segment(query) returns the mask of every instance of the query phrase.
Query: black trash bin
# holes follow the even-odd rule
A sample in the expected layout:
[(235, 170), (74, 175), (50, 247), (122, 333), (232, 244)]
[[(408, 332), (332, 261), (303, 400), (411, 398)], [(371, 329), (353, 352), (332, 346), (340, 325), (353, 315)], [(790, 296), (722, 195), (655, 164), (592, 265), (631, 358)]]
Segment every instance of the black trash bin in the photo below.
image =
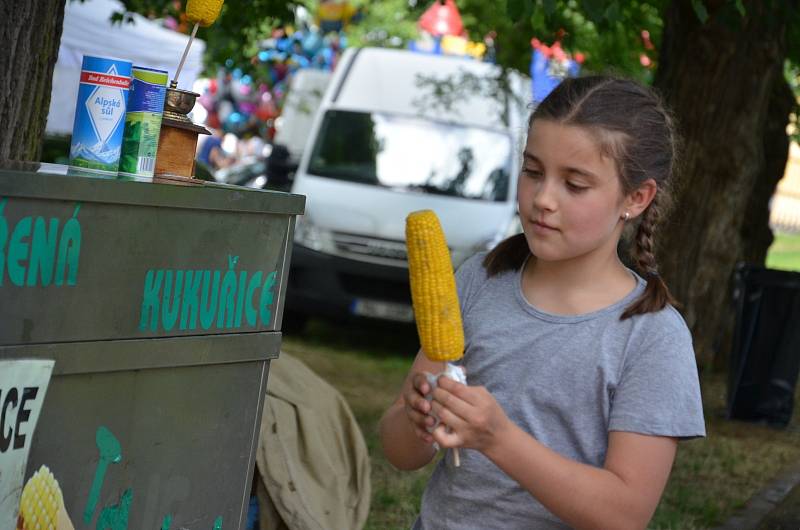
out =
[(744, 264), (738, 264), (734, 274), (734, 301), (736, 309), (736, 321), (730, 366), (728, 390), (728, 416), (732, 419), (763, 422), (777, 426), (788, 426), (793, 411), (795, 388), (800, 368), (800, 273), (768, 269), (763, 267)]

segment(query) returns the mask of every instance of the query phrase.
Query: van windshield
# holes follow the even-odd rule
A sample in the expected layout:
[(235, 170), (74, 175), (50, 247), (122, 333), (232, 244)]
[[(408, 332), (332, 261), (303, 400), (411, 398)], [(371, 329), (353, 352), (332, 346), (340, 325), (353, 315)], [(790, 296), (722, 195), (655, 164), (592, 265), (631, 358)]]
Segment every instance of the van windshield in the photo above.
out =
[(386, 114), (331, 110), (326, 113), (312, 154), (308, 172), (314, 175), (412, 192), (427, 193), (490, 201), (505, 201), (508, 196), (512, 147), (510, 135), (485, 129), (431, 121), (419, 118)]

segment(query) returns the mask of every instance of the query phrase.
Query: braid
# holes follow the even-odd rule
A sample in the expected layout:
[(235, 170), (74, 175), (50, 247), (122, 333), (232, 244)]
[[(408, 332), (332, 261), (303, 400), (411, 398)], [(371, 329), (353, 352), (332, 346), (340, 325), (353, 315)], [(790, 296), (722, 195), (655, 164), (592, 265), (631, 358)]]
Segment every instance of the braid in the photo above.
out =
[(654, 252), (654, 228), (658, 223), (660, 216), (657, 202), (658, 200), (658, 192), (651, 203), (645, 211), (635, 234), (635, 246), (633, 250), (633, 255), (638, 271), (646, 278), (652, 275), (658, 275), (656, 259)]
[(620, 319), (624, 320), (635, 315), (661, 310), (668, 304), (677, 305), (658, 271), (655, 253), (654, 232), (660, 220), (662, 212), (662, 206), (659, 199), (661, 194), (657, 192), (655, 197), (644, 213), (635, 234), (635, 245), (632, 251), (634, 261), (637, 269), (647, 282), (645, 290), (640, 297), (636, 300), (625, 310)]

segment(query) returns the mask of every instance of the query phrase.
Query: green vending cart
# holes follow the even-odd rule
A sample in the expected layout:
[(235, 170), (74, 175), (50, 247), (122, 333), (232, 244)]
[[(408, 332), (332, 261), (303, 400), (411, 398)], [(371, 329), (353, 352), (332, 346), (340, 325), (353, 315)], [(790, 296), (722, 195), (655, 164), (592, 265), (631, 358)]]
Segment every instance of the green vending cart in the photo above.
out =
[(207, 183), (199, 186), (153, 184), (67, 176), (61, 166), (31, 165), (0, 171), (0, 359), (50, 358), (56, 362), (31, 445), (25, 477), (46, 465), (60, 484), (66, 510), (76, 530), (243, 529), (270, 361), (279, 355), (281, 320), (295, 218), (304, 210), (304, 196)]

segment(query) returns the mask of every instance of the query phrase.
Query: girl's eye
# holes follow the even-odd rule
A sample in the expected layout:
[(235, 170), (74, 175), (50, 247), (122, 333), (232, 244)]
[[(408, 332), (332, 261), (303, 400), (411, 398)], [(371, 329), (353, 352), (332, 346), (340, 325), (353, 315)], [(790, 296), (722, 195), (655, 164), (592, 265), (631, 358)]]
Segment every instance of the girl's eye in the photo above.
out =
[(532, 178), (541, 178), (543, 175), (542, 171), (538, 170), (539, 169), (527, 168), (523, 168), (522, 172), (523, 174)]
[(580, 193), (588, 189), (588, 187), (577, 184), (567, 181), (567, 186), (569, 190), (576, 193)]

